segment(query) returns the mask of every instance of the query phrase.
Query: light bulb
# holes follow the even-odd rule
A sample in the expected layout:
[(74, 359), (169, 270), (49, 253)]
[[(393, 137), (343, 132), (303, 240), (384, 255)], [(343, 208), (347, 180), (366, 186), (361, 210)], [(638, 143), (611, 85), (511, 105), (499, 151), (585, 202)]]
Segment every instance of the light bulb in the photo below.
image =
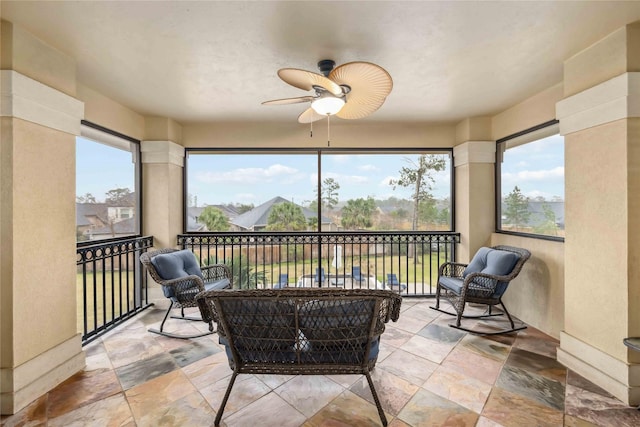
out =
[(311, 106), (314, 110), (316, 112), (321, 115), (333, 115), (339, 112), (346, 102), (341, 98), (330, 96), (326, 96), (315, 100), (312, 102)]

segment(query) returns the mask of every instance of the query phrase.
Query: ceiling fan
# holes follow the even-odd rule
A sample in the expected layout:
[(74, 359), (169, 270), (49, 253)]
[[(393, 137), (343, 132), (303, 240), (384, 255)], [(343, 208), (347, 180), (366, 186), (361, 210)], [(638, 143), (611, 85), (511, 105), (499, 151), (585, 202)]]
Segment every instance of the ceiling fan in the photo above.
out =
[(311, 123), (333, 115), (345, 119), (359, 119), (368, 116), (380, 108), (391, 91), (393, 84), (392, 79), (388, 72), (378, 65), (367, 62), (349, 62), (334, 68), (335, 64), (333, 60), (326, 59), (318, 62), (318, 68), (322, 74), (293, 68), (283, 68), (278, 71), (278, 75), (282, 80), (291, 85), (304, 90), (314, 90), (314, 95), (266, 101), (262, 105), (283, 105), (310, 102), (311, 106), (299, 115), (298, 122), (303, 123)]

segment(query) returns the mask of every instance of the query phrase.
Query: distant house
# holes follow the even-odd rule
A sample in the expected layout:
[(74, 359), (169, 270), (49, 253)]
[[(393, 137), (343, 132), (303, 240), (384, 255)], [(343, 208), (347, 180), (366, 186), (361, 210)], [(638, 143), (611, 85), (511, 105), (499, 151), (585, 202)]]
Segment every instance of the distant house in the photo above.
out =
[(137, 234), (135, 217), (135, 208), (132, 206), (110, 206), (105, 203), (76, 203), (76, 218), (77, 240), (94, 240), (125, 236)]
[(204, 223), (199, 222), (199, 217), (206, 207), (212, 206), (218, 209), (232, 222), (239, 214), (233, 205), (207, 205), (209, 206), (195, 207), (187, 207), (187, 219), (186, 223), (187, 227), (187, 232), (205, 232), (209, 231)]
[[(269, 215), (275, 205), (289, 202), (288, 200), (278, 196), (258, 206), (253, 209), (238, 216), (231, 221), (234, 231), (261, 231), (265, 230), (268, 224)], [(338, 229), (329, 217), (322, 216), (321, 221), (323, 231), (334, 231)], [(301, 206), (295, 205), (300, 207), (308, 223), (311, 218), (317, 218), (317, 212)]]

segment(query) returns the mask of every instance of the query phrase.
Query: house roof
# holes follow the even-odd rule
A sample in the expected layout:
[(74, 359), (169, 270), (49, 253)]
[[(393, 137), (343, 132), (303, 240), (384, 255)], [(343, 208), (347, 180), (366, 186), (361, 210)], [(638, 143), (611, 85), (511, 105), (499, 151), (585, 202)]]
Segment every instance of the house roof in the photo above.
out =
[[(198, 222), (197, 219), (201, 214), (204, 209), (209, 206), (208, 204), (207, 206), (195, 207), (191, 206), (187, 208), (187, 231), (192, 232), (199, 232), (208, 231), (205, 225)], [(218, 209), (222, 211), (223, 213), (230, 221), (235, 218), (239, 215), (237, 209), (232, 205), (210, 205)]]
[(108, 206), (104, 203), (76, 203), (76, 226), (89, 226), (94, 224), (88, 220), (88, 217), (94, 216), (99, 218), (101, 222), (106, 222), (108, 216), (107, 212)]
[(127, 234), (136, 234), (136, 222), (135, 217), (126, 219), (113, 223), (113, 228), (109, 225), (102, 227), (98, 227), (91, 230), (91, 234), (96, 235), (109, 235), (114, 234), (118, 235)]
[(127, 2), (105, 1), (4, 1), (0, 4), (2, 18), (18, 25), (74, 60), (78, 82), (145, 116), (171, 117), (182, 124), (222, 121), (253, 120), (293, 124), (305, 105), (262, 106), (263, 101), (311, 94), (283, 82), (277, 75), (278, 69), (289, 67), (317, 72), (317, 61), (332, 58), (338, 65), (353, 61), (369, 61), (384, 67), (393, 78), (393, 90), (381, 108), (363, 120), (387, 122), (456, 123), (465, 118), (491, 116), (563, 81), (563, 62), (626, 24), (640, 20), (640, 1), (387, 1), (365, 2), (341, 1), (163, 1)]
[[(287, 199), (277, 196), (232, 220), (232, 224), (236, 225), (244, 229), (251, 230), (257, 227), (263, 228), (267, 226), (269, 214), (275, 205), (282, 203), (289, 202)], [(309, 209), (298, 205), (302, 210), (303, 214), (308, 221), (311, 218), (317, 217), (317, 213)], [(330, 218), (323, 216), (321, 217), (323, 225), (331, 222)]]

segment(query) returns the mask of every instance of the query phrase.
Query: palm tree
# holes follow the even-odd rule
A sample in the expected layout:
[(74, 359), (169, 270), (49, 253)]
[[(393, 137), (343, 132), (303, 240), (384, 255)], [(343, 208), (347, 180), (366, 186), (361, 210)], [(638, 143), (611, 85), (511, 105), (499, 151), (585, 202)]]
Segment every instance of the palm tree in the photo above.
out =
[(198, 217), (198, 222), (205, 224), (209, 231), (228, 231), (230, 227), (229, 221), (225, 214), (218, 208), (211, 206), (207, 206)]
[(306, 219), (301, 208), (293, 203), (289, 202), (285, 202), (274, 205), (268, 217), (266, 229), (270, 231), (301, 231), (306, 229), (307, 223)]
[(341, 221), (342, 225), (345, 229), (361, 229), (371, 227), (373, 223), (373, 219), (372, 218), (375, 212), (375, 200), (371, 197), (366, 198), (368, 199), (361, 198), (349, 200), (342, 210), (342, 217)]
[[(232, 279), (233, 288), (238, 289), (256, 289), (259, 282), (260, 283), (265, 283), (266, 277), (264, 271), (256, 271), (254, 272), (252, 267), (246, 263), (242, 263), (241, 257), (233, 257), (235, 258), (225, 260), (225, 264), (230, 267)], [(205, 261), (205, 265), (211, 265), (219, 263), (219, 262), (216, 256), (211, 256)]]

